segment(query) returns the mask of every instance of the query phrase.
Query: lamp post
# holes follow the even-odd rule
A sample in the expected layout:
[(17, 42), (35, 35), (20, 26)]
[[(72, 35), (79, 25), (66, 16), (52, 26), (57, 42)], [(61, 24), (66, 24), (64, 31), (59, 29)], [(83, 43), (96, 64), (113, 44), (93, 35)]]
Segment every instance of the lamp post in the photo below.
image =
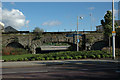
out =
[(113, 44), (112, 49), (113, 59), (115, 59), (115, 35), (116, 35), (114, 23), (114, 0), (112, 0), (112, 33), (113, 43), (112, 41)]
[[(78, 24), (79, 16), (77, 16), (77, 51), (79, 51), (79, 35), (78, 28)], [(83, 19), (83, 17), (80, 17), (80, 19)]]

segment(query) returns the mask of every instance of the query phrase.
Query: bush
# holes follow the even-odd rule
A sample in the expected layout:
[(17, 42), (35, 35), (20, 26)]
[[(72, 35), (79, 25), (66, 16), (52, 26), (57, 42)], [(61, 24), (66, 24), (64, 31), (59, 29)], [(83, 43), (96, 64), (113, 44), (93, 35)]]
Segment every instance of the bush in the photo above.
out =
[(64, 57), (61, 57), (62, 60), (64, 60)]
[(98, 57), (100, 60), (101, 56), (102, 55), (97, 55), (97, 59)]
[(109, 55), (104, 56), (107, 58), (109, 58)]
[(79, 59), (82, 59), (82, 56), (78, 56)]
[(54, 60), (53, 56), (51, 59), (52, 60)]
[(69, 57), (69, 59), (73, 59), (73, 57)]
[[(10, 57), (8, 56), (4, 56), (10, 59), (6, 59), (6, 58), (3, 60), (9, 61), (13, 61), (13, 58), (15, 58), (15, 56), (18, 58), (14, 59), (15, 61), (18, 60), (16, 61), (21, 61), (25, 60), (25, 61), (30, 60), (34, 61), (32, 60), (53, 60), (57, 59), (55, 60), (63, 59), (61, 60), (68, 59), (80, 59), (93, 58), (93, 59), (98, 58), (110, 58), (113, 56), (109, 54), (108, 55), (106, 51), (77, 51), (79, 52), (75, 51), (68, 51), (64, 52), (59, 52), (53, 53), (43, 54), (39, 54), (35, 55), (37, 54), (34, 55), (26, 56), (26, 54), (24, 55), (10, 55)], [(20, 57), (21, 56), (23, 56), (21, 57)]]
[(91, 55), (91, 58), (95, 59), (97, 57), (95, 55)]
[(41, 60), (45, 60), (45, 58), (41, 58)]
[(86, 59), (87, 57), (88, 56), (83, 56), (83, 59)]
[(102, 55), (102, 58), (105, 58), (105, 55)]
[(78, 59), (78, 56), (75, 56), (75, 59)]
[(61, 58), (57, 57), (56, 56), (56, 60), (59, 60)]
[(35, 58), (30, 59), (33, 61), (35, 61)]
[(49, 56), (48, 58), (47, 56), (46, 60), (50, 60)]
[(19, 48), (6, 47), (5, 46), (2, 50), (2, 55), (15, 55), (28, 54), (28, 53), (25, 49)]

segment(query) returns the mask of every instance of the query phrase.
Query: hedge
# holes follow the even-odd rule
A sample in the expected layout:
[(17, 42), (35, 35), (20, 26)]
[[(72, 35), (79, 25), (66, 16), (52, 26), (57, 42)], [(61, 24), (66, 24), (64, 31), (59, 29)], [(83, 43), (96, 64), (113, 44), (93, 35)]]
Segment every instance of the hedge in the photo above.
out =
[[(12, 59), (8, 58), (4, 58), (5, 61), (28, 61), (43, 60), (57, 60), (72, 59), (89, 59), (87, 58), (91, 59), (95, 59), (108, 58), (112, 58), (112, 55), (107, 53), (108, 52), (102, 51), (77, 51), (79, 52), (75, 51), (65, 51), (67, 52), (62, 52), (50, 53), (44, 54), (30, 55), (25, 57), (17, 58), (12, 58), (14, 59), (10, 58)], [(14, 55), (14, 57), (17, 56), (19, 55)], [(20, 54), (19, 56), (21, 56)]]

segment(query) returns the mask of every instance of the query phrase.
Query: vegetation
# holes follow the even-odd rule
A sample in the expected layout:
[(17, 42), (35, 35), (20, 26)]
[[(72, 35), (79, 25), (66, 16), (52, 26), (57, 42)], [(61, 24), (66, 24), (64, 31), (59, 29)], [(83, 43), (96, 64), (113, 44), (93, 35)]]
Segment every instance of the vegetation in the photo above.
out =
[(24, 49), (20, 48), (16, 48), (8, 47), (4, 47), (2, 50), (2, 55), (15, 55), (28, 54), (28, 51)]
[(44, 33), (44, 30), (39, 28), (40, 27), (34, 27), (36, 28), (32, 31), (36, 34), (36, 36), (34, 40), (40, 39), (40, 36), (41, 38), (43, 31)]
[(107, 54), (109, 53), (105, 51), (78, 51), (80, 52), (72, 51), (67, 51), (65, 52), (58, 52), (54, 53), (42, 54), (31, 54), (17, 55), (13, 55), (5, 56), (1, 57), (4, 59), (2, 60), (9, 61), (26, 61), (30, 60), (28, 61), (41, 60), (59, 60), (74, 59), (87, 59), (85, 58), (93, 59), (108, 58), (112, 58), (112, 55), (111, 54)]
[(44, 32), (44, 30), (39, 28), (40, 27), (34, 27), (36, 28), (32, 31), (35, 32), (39, 32), (37, 33), (41, 32)]
[[(109, 40), (109, 47), (110, 45), (110, 37), (112, 37), (112, 12), (111, 11), (107, 11), (107, 12), (104, 17), (104, 20), (101, 20), (101, 23), (103, 27), (104, 31), (104, 35), (106, 40)], [(115, 23), (115, 28), (117, 25), (117, 23)]]

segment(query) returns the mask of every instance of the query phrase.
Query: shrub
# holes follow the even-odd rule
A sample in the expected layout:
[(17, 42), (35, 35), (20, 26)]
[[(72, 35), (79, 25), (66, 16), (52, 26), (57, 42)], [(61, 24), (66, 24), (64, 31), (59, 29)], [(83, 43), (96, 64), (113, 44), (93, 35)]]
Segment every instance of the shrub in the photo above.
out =
[(64, 60), (64, 57), (61, 57), (62, 60)]
[(48, 58), (47, 56), (46, 60), (50, 60), (49, 56)]
[(41, 58), (41, 60), (45, 60), (45, 58)]
[(101, 58), (101, 55), (97, 55), (97, 58)]
[(87, 57), (88, 56), (83, 56), (83, 59), (86, 59)]
[(28, 61), (28, 58), (23, 59), (26, 61)]
[(78, 56), (75, 56), (75, 59), (78, 59)]
[(104, 56), (107, 58), (109, 58), (109, 55)]
[(82, 59), (82, 56), (78, 56), (79, 59)]
[(102, 58), (105, 58), (105, 55), (102, 55)]
[(35, 58), (30, 59), (33, 61), (35, 61)]
[(97, 57), (95, 55), (91, 55), (91, 58), (95, 59)]
[(52, 60), (54, 60), (53, 56), (51, 59)]
[(56, 60), (59, 60), (61, 58), (57, 57), (56, 56)]
[(109, 58), (112, 58), (113, 56), (114, 55), (109, 55)]
[(2, 55), (16, 55), (27, 54), (28, 53), (25, 49), (19, 48), (6, 47), (5, 46), (2, 50)]
[(73, 59), (73, 57), (69, 57), (69, 59)]

